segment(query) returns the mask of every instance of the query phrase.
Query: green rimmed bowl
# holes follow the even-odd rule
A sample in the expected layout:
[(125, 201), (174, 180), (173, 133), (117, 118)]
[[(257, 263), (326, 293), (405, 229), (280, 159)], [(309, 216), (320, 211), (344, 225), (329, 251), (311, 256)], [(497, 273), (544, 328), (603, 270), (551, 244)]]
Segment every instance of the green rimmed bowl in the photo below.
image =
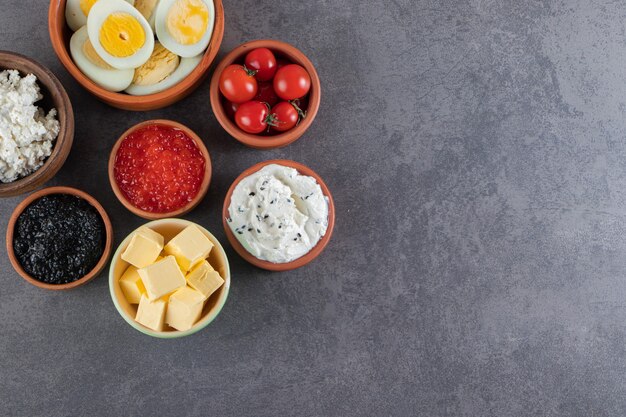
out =
[(127, 302), (119, 285), (119, 279), (129, 264), (121, 259), (121, 255), (128, 245), (134, 231), (122, 241), (112, 258), (109, 273), (109, 285), (111, 298), (118, 312), (127, 323), (140, 332), (153, 337), (170, 339), (187, 336), (195, 333), (204, 328), (215, 319), (222, 309), (227, 299), (231, 281), (229, 263), (225, 252), (219, 241), (206, 229), (195, 223), (181, 219), (168, 218), (153, 221), (143, 225), (163, 235), (166, 243), (187, 226), (194, 225), (208, 237), (214, 245), (208, 260), (211, 265), (219, 272), (225, 282), (206, 302), (200, 318), (196, 324), (190, 329), (185, 331), (179, 331), (168, 327), (163, 331), (155, 331), (144, 326), (134, 320), (137, 310), (137, 306)]

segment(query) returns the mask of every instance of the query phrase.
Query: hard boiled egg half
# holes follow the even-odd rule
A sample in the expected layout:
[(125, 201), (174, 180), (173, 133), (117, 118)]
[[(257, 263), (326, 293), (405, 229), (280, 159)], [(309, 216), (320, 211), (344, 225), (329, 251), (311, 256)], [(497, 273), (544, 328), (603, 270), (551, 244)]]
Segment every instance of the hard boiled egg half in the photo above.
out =
[[(66, 22), (72, 31), (76, 31), (83, 26), (87, 24), (87, 17), (92, 7), (98, 0), (67, 0), (65, 10)], [(129, 4), (133, 5), (135, 4), (135, 0), (126, 0)], [(145, 2), (148, 0), (137, 0), (137, 2)]]
[(92, 6), (87, 19), (87, 28), (89, 39), (98, 55), (108, 64), (117, 69), (125, 69), (136, 68), (144, 64), (150, 57), (154, 48), (154, 36), (149, 24), (139, 11), (124, 0), (99, 0)]
[(70, 40), (70, 52), (73, 59), (80, 70), (95, 83), (105, 89), (116, 92), (126, 89), (133, 81), (134, 73), (133, 69), (118, 70), (109, 65), (98, 55), (89, 39), (86, 26), (83, 26), (73, 34)]
[(155, 14), (155, 29), (158, 39), (165, 48), (182, 57), (193, 57), (198, 55), (206, 49), (210, 41), (213, 29), (215, 17), (214, 4), (212, 0), (160, 0)]
[(128, 94), (135, 95), (145, 95), (158, 93), (180, 82), (189, 75), (202, 59), (202, 55), (189, 58), (181, 58), (165, 48), (161, 44), (157, 42), (150, 58), (145, 64), (135, 70), (132, 84), (125, 90)]

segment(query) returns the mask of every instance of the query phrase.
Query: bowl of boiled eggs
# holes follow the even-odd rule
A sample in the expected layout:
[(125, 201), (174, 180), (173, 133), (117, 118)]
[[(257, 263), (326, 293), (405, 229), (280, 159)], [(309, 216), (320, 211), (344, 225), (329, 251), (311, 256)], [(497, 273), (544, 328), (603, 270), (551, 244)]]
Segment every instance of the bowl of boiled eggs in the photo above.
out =
[(224, 14), (221, 0), (51, 0), (49, 11), (49, 32), (54, 50), (64, 66), (80, 84), (99, 99), (117, 108), (141, 111), (157, 109), (173, 104), (191, 93), (203, 80), (220, 47), (224, 28)]

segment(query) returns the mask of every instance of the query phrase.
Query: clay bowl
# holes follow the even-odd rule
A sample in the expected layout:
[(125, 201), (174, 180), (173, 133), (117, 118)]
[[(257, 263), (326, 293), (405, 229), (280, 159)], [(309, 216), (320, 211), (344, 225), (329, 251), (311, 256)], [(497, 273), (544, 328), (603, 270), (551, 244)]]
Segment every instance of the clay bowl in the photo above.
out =
[[(6, 237), (6, 247), (10, 262), (17, 273), (28, 282), (40, 288), (51, 290), (68, 290), (85, 284), (97, 276), (103, 269), (107, 263), (111, 253), (113, 241), (113, 235), (111, 222), (106, 212), (97, 200), (88, 194), (80, 190), (74, 188), (58, 186), (45, 188), (34, 193), (25, 198), (14, 210), (9, 220)], [(52, 194), (67, 194), (79, 197), (91, 204), (99, 213), (105, 226), (106, 240), (104, 251), (99, 261), (93, 269), (85, 276), (75, 281), (65, 284), (51, 284), (42, 282), (31, 276), (24, 270), (15, 255), (13, 245), (14, 231), (17, 220), (24, 210), (33, 202), (41, 197)]]
[(204, 328), (216, 318), (225, 304), (229, 291), (231, 281), (229, 263), (225, 252), (219, 241), (208, 231), (197, 224), (181, 219), (171, 219), (154, 220), (143, 226), (150, 228), (164, 236), (165, 242), (167, 242), (189, 225), (194, 224), (211, 240), (214, 245), (208, 260), (215, 270), (219, 272), (225, 282), (217, 291), (213, 293), (206, 303), (200, 318), (196, 324), (190, 329), (185, 331), (179, 331), (168, 326), (164, 331), (155, 331), (144, 326), (134, 320), (137, 312), (137, 306), (127, 302), (119, 285), (119, 279), (129, 265), (126, 261), (121, 259), (121, 255), (130, 242), (133, 232), (123, 241), (113, 255), (109, 272), (109, 281), (110, 295), (117, 310), (124, 320), (135, 329), (147, 335), (160, 338), (177, 338), (190, 335)]
[(10, 183), (0, 183), (0, 197), (8, 197), (23, 194), (39, 187), (52, 178), (60, 169), (66, 160), (71, 150), (74, 134), (74, 117), (71, 102), (65, 90), (60, 82), (52, 72), (38, 62), (19, 54), (0, 50), (0, 71), (7, 69), (17, 69), (22, 77), (31, 73), (37, 77), (37, 81), (44, 99), (34, 104), (44, 109), (46, 113), (53, 107), (57, 109), (57, 118), (60, 124), (60, 130), (57, 138), (53, 146), (52, 153), (41, 167), (34, 173)]
[(71, 75), (88, 91), (102, 101), (114, 107), (127, 110), (140, 111), (154, 110), (168, 106), (184, 98), (196, 89), (205, 78), (208, 70), (218, 52), (222, 41), (224, 29), (224, 10), (221, 0), (214, 0), (215, 16), (213, 31), (209, 45), (201, 62), (184, 80), (168, 89), (158, 93), (144, 96), (134, 96), (123, 93), (111, 92), (100, 87), (83, 74), (72, 60), (69, 50), (69, 41), (73, 32), (67, 26), (65, 18), (65, 10), (66, 0), (51, 0), (48, 15), (48, 21), (49, 33), (52, 45), (59, 59)]
[[(210, 83), (210, 98), (212, 109), (217, 120), (230, 135), (240, 142), (250, 147), (258, 149), (267, 149), (284, 147), (300, 138), (313, 122), (318, 112), (321, 98), (321, 87), (319, 77), (312, 63), (300, 50), (289, 44), (274, 40), (257, 40), (242, 44), (228, 53), (215, 69)], [(300, 121), (299, 125), (286, 132), (271, 136), (263, 136), (247, 133), (240, 129), (227, 115), (224, 109), (223, 98), (219, 89), (219, 79), (222, 72), (227, 66), (236, 63), (243, 63), (246, 53), (258, 47), (264, 47), (270, 49), (278, 58), (282, 57), (305, 68), (311, 78), (311, 89), (309, 95), (309, 102), (306, 109), (307, 117)]]
[[(327, 245), (333, 233), (335, 221), (335, 209), (332, 196), (328, 188), (319, 175), (309, 168), (299, 163), (289, 160), (269, 160), (257, 164), (247, 169), (240, 175), (235, 180), (229, 189), (226, 195), (223, 207), (222, 217), (224, 230), (229, 241), (237, 253), (249, 263), (259, 268), (271, 271), (286, 271), (299, 268), (309, 263), (319, 256)], [(246, 250), (237, 239), (228, 225), (227, 219), (229, 218), (228, 208), (230, 204), (232, 195), (235, 188), (240, 181), (270, 164), (275, 164), (295, 168), (300, 174), (309, 176), (314, 178), (321, 187), (323, 193), (328, 199), (329, 208), (328, 221), (328, 227), (326, 233), (315, 246), (305, 255), (293, 261), (286, 263), (274, 263), (258, 259)]]
[[(210, 156), (206, 147), (198, 135), (187, 127), (181, 124), (170, 120), (157, 119), (155, 120), (149, 120), (138, 124), (125, 131), (118, 139), (111, 151), (108, 164), (108, 174), (110, 183), (114, 193), (121, 203), (131, 212), (145, 219), (152, 220), (181, 216), (191, 211), (202, 201), (208, 190), (210, 183), (212, 172), (212, 168)], [(162, 213), (155, 213), (146, 211), (136, 207), (126, 198), (115, 181), (114, 172), (114, 166), (117, 152), (124, 138), (136, 130), (149, 125), (162, 125), (169, 126), (184, 131), (189, 137), (193, 139), (201, 152), (205, 160), (205, 173), (203, 181), (195, 198), (186, 205), (174, 211)]]

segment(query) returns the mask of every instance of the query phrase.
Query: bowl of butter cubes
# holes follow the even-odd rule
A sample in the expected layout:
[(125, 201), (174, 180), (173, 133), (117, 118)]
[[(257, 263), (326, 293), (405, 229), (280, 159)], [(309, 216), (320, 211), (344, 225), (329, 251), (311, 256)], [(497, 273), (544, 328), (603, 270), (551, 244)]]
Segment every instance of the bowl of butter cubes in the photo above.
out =
[(215, 319), (226, 302), (230, 285), (230, 271), (227, 256), (219, 241), (207, 230), (195, 223), (181, 219), (170, 218), (150, 222), (133, 231), (119, 246), (112, 259), (109, 274), (110, 293), (114, 304), (123, 319), (135, 329), (147, 335), (160, 338), (176, 338), (190, 335), (204, 328)]

